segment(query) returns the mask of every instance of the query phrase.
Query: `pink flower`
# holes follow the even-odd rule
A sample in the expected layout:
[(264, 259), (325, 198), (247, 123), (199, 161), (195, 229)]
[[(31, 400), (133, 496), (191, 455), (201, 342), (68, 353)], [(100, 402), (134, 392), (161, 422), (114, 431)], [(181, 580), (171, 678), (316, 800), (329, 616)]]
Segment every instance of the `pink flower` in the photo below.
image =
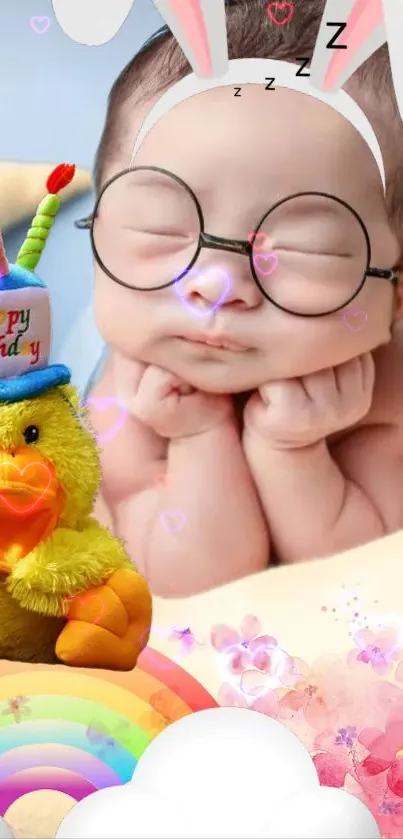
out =
[(360, 761), (365, 755), (365, 749), (359, 742), (358, 724), (341, 724), (315, 735), (312, 751), (316, 751), (312, 758), (318, 772), (320, 783), (323, 785), (343, 788), (347, 775), (357, 777), (356, 771)]
[(338, 757), (328, 752), (320, 752), (313, 756), (312, 759), (318, 774), (319, 780), (321, 785), (331, 787), (340, 788), (344, 787), (345, 780), (350, 768), (345, 756)]
[(255, 616), (247, 615), (242, 621), (239, 632), (225, 625), (218, 624), (212, 627), (210, 635), (211, 643), (215, 650), (225, 656), (228, 671), (235, 675), (240, 675), (245, 670), (251, 667), (255, 667), (263, 672), (269, 672), (272, 652), (277, 648), (277, 640), (271, 636), (265, 635), (259, 635), (261, 628), (260, 622)]
[(386, 773), (386, 782), (389, 788), (398, 798), (403, 799), (403, 705), (399, 705), (389, 710), (384, 731), (374, 728), (366, 728), (359, 734), (359, 740), (370, 753), (360, 764), (360, 779), (364, 783), (365, 777), (371, 777)]
[(280, 714), (283, 719), (298, 718), (301, 722), (304, 718), (315, 731), (335, 731), (343, 726), (359, 724), (363, 717), (363, 710), (368, 715), (368, 688), (376, 678), (371, 671), (352, 671), (337, 657), (329, 655), (320, 657), (310, 668), (305, 662), (295, 658), (294, 665), (300, 676), (296, 679), (292, 690), (288, 691), (280, 700)]
[(274, 718), (276, 718), (278, 710), (278, 698), (275, 691), (269, 691), (254, 698), (250, 692), (247, 697), (240, 688), (237, 688), (225, 682), (221, 687), (218, 694), (218, 705), (228, 707), (236, 707), (247, 708), (258, 711)]
[(403, 651), (400, 641), (400, 633), (396, 628), (391, 626), (382, 630), (376, 635), (371, 631), (367, 629), (361, 630), (355, 634), (354, 639), (357, 646), (350, 653), (347, 658), (348, 665), (354, 667), (358, 663), (366, 665), (370, 664), (373, 670), (380, 675), (384, 675), (392, 670), (394, 662), (399, 661), (403, 658)]
[(320, 730), (326, 730), (333, 722), (332, 713), (334, 707), (338, 701), (338, 696), (336, 687), (332, 698), (328, 697), (329, 692), (326, 687), (326, 681), (328, 674), (328, 669), (324, 669), (322, 665), (309, 667), (306, 663), (298, 659), (294, 659), (294, 663), (299, 673), (292, 690), (288, 691), (280, 700), (280, 714), (282, 718), (304, 717), (313, 728)]

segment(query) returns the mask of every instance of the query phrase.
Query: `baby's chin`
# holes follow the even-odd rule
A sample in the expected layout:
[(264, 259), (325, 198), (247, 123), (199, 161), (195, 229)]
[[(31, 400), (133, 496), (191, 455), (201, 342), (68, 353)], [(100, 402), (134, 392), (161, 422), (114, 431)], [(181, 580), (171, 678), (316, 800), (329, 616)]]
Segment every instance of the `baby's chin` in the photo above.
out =
[(213, 362), (192, 363), (187, 360), (183, 361), (176, 359), (171, 363), (162, 365), (190, 385), (198, 390), (208, 393), (220, 395), (225, 394), (236, 394), (254, 390), (270, 379), (268, 370), (252, 370), (242, 363), (242, 359), (237, 359), (233, 364), (229, 363), (224, 364)]

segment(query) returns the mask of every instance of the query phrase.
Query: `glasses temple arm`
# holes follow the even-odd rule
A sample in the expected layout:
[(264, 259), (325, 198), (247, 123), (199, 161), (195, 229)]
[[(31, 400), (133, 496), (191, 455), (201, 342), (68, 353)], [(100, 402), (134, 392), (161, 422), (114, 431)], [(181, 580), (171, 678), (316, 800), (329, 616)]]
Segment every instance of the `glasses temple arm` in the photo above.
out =
[(93, 213), (92, 213), (88, 216), (74, 221), (74, 226), (78, 229), (85, 230), (89, 230), (91, 227), (93, 220)]

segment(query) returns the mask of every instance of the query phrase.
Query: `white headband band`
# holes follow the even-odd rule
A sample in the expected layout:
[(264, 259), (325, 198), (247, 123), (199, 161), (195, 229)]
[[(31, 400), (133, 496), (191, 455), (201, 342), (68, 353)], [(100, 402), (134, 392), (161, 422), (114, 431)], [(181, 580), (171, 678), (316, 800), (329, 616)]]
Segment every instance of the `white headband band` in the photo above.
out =
[(144, 121), (135, 142), (129, 167), (134, 166), (134, 160), (140, 146), (148, 134), (160, 119), (180, 103), (200, 93), (220, 87), (248, 84), (265, 85), (265, 79), (274, 78), (273, 86), (285, 88), (305, 94), (330, 106), (346, 119), (360, 134), (370, 149), (378, 167), (384, 189), (386, 188), (385, 170), (380, 147), (373, 129), (368, 119), (353, 99), (344, 91), (324, 92), (315, 88), (306, 76), (296, 76), (302, 67), (288, 62), (271, 59), (248, 59), (231, 60), (228, 64), (227, 72), (219, 78), (199, 78), (193, 73), (185, 77), (166, 91), (156, 103)]

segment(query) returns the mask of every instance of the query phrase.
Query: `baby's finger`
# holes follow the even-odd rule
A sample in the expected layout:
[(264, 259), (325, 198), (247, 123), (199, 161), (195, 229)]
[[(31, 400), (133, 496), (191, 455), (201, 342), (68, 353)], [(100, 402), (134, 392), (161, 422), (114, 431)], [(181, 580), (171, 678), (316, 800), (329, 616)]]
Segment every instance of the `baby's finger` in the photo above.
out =
[(339, 396), (337, 382), (334, 370), (329, 368), (304, 377), (300, 380), (308, 398), (319, 408), (326, 408), (330, 405), (334, 405)]
[(375, 364), (371, 353), (364, 353), (360, 358), (361, 365), (362, 385), (362, 389), (364, 393), (368, 393), (372, 394), (374, 389), (375, 381)]
[(290, 409), (292, 407), (296, 409), (305, 404), (307, 398), (301, 383), (297, 378), (283, 381), (275, 381), (262, 385), (259, 389), (260, 396), (265, 405), (278, 409)]
[(182, 383), (178, 377), (160, 367), (149, 365), (145, 371), (139, 385), (137, 394), (139, 398), (147, 400), (151, 398), (154, 402), (163, 400), (167, 396), (175, 389), (179, 390)]
[(362, 386), (362, 381), (361, 364), (359, 358), (355, 357), (334, 368), (335, 376), (339, 393), (345, 397), (360, 393)]

